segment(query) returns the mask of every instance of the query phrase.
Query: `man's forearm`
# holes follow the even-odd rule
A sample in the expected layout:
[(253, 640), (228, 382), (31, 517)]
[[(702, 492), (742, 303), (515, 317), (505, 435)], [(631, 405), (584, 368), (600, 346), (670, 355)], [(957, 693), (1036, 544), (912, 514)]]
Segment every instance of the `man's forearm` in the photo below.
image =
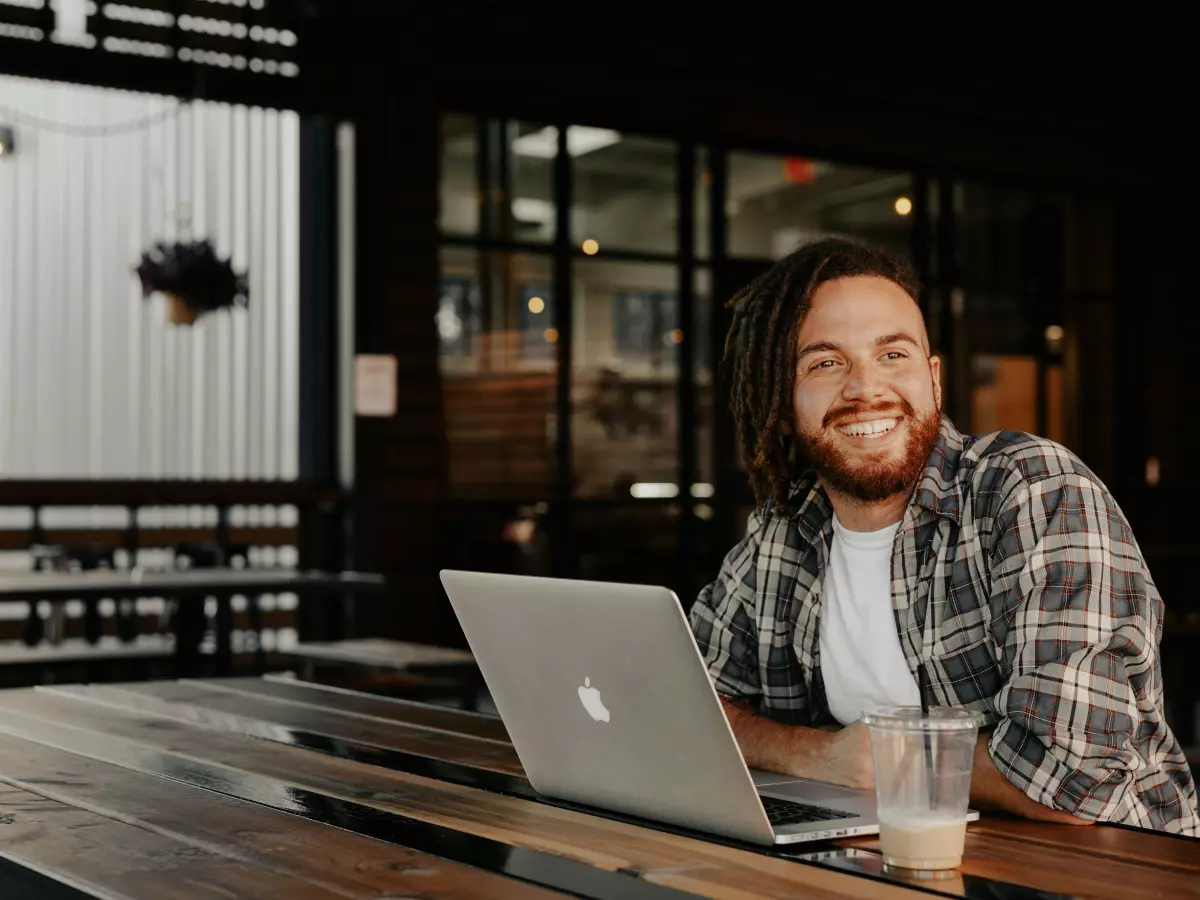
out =
[(970, 793), (972, 805), (982, 809), (1000, 810), (1028, 819), (1068, 825), (1091, 825), (1090, 821), (1048, 807), (1029, 798), (1026, 794), (1011, 783), (997, 768), (988, 749), (990, 734), (980, 734), (975, 750)]
[(818, 754), (827, 733), (816, 729), (786, 725), (756, 714), (740, 702), (722, 698), (728, 720), (748, 766), (769, 771), (802, 776), (801, 770), (807, 768)]
[(754, 768), (867, 789), (873, 788), (873, 770), (865, 726), (857, 724), (845, 729), (814, 728), (782, 724), (754, 713), (746, 705), (727, 698), (721, 698), (732, 730), (748, 766)]
[[(859, 722), (842, 729), (812, 728), (782, 724), (757, 714), (744, 704), (722, 697), (722, 702), (731, 727), (748, 766), (760, 769), (866, 789), (874, 787), (873, 767), (866, 727)], [(1062, 824), (1089, 825), (1088, 821), (1040, 804), (1016, 787), (996, 768), (988, 749), (989, 735), (981, 734), (975, 748), (970, 797), (973, 806), (986, 810), (999, 810), (1028, 819)]]

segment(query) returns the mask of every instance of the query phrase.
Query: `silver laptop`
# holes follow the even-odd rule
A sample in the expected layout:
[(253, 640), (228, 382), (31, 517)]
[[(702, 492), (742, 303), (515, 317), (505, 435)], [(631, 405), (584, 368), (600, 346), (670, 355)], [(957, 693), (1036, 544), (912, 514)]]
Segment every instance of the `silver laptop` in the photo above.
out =
[(445, 570), (440, 577), (532, 787), (545, 795), (765, 845), (817, 840), (878, 833), (874, 793), (747, 769), (676, 595), (667, 588)]

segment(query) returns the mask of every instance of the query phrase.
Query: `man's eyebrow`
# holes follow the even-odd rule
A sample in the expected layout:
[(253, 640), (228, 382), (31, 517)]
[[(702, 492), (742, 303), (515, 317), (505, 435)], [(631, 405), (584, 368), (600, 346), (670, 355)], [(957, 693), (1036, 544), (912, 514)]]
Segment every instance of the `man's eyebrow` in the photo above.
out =
[[(920, 349), (924, 349), (921, 341), (915, 337), (905, 332), (895, 332), (878, 337), (875, 342), (876, 347), (898, 342), (907, 342), (911, 343)], [(798, 351), (798, 358), (814, 352), (824, 352), (829, 351), (836, 352), (841, 350), (841, 346), (829, 341), (818, 341), (806, 345)]]
[(841, 349), (838, 345), (827, 341), (819, 341), (807, 345), (798, 351), (798, 357), (802, 357), (810, 353), (826, 351), (837, 351)]
[(878, 337), (875, 342), (877, 347), (898, 342), (908, 342), (913, 344), (920, 349), (924, 349), (921, 341), (909, 334), (904, 332), (897, 332)]

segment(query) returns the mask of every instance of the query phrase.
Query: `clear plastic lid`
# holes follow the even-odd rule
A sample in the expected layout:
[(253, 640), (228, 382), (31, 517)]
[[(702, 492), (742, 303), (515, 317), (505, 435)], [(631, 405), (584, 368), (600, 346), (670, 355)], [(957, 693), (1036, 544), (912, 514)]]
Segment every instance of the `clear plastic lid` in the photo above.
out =
[(984, 723), (984, 717), (979, 713), (963, 709), (947, 707), (934, 707), (926, 714), (918, 707), (885, 707), (864, 715), (863, 720), (869, 727), (900, 731), (937, 731), (956, 732), (976, 729)]

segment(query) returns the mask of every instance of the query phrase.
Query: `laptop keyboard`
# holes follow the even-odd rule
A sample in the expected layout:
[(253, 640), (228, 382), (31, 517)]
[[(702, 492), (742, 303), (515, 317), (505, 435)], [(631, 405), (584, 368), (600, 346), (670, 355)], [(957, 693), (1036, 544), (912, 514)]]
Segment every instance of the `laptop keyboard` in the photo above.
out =
[(814, 805), (759, 795), (772, 826), (781, 826), (852, 818), (856, 818), (857, 814)]

